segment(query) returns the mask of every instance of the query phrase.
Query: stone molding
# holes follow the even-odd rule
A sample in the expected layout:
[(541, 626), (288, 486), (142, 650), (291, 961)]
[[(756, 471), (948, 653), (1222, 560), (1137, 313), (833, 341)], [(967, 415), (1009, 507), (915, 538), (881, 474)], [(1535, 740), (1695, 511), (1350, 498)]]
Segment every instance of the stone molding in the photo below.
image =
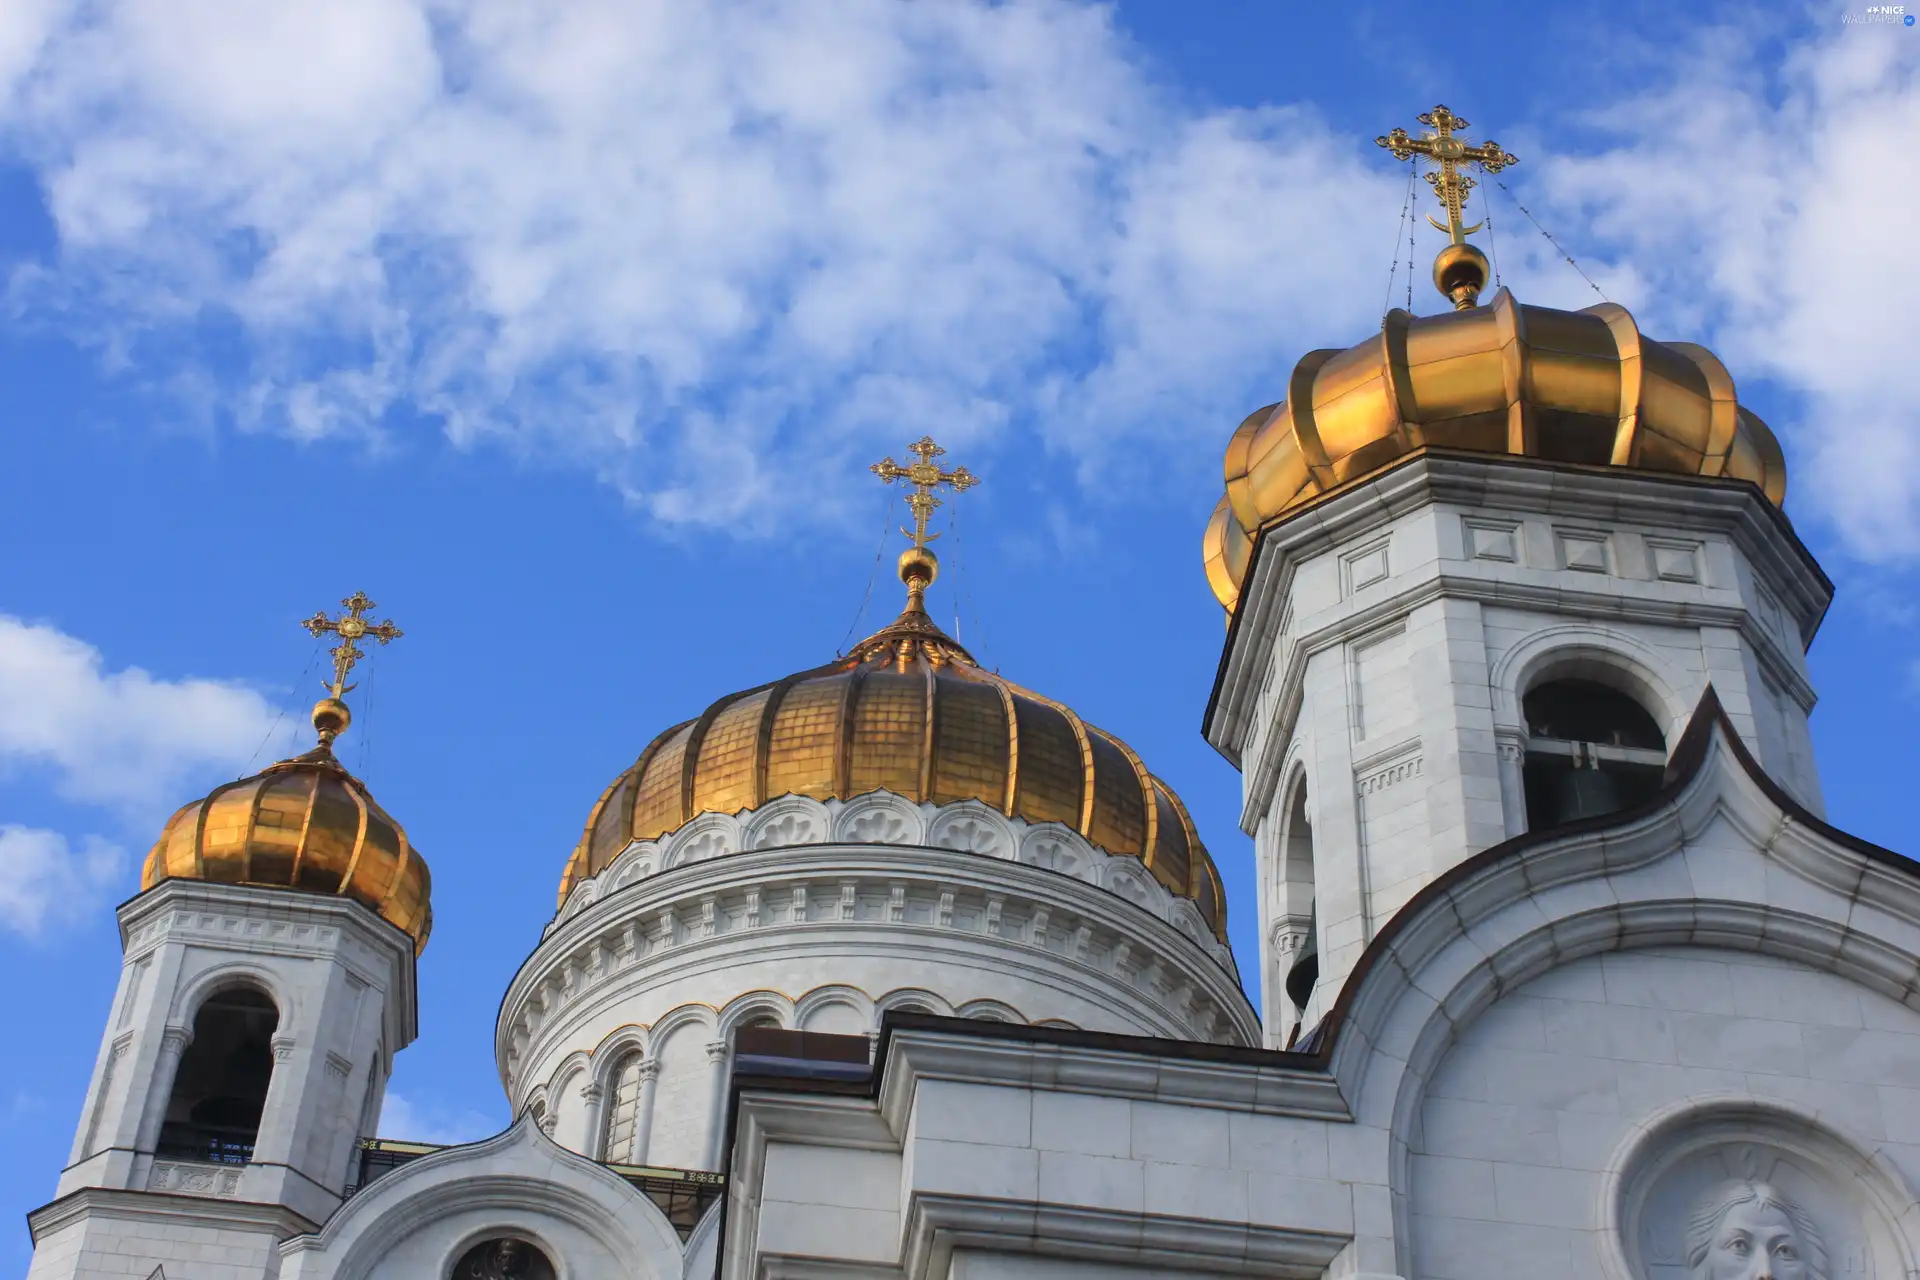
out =
[(940, 1280), (950, 1273), (952, 1252), (961, 1248), (986, 1249), (999, 1253), (1055, 1255), (1068, 1245), (1079, 1255), (1134, 1267), (1168, 1268), (1179, 1274), (1195, 1271), (1296, 1280), (1321, 1276), (1351, 1240), (1350, 1236), (1298, 1229), (969, 1196), (933, 1195), (916, 1191), (905, 1215), (902, 1275), (907, 1280)]
[[(521, 969), (504, 997), (495, 1043), (503, 1080), (515, 1097), (530, 1086), (521, 1065), (545, 1062), (575, 1026), (638, 991), (727, 966), (746, 944), (755, 956), (846, 947), (870, 953), (875, 945), (949, 950), (966, 962), (1051, 985), (1070, 979), (1082, 996), (1160, 1034), (1204, 1040), (1226, 1037), (1248, 1044), (1258, 1037), (1257, 1020), (1210, 934), (1194, 935), (1076, 877), (944, 850), (873, 845), (760, 851), (694, 863), (630, 886), (562, 920)], [(1109, 877), (1136, 874), (1125, 859), (1113, 859), (1103, 869)], [(842, 918), (848, 884), (853, 886), (854, 919)], [(714, 902), (712, 933), (704, 928), (707, 900)]]
[(1224, 965), (1232, 967), (1231, 950), (1213, 938), (1193, 901), (1166, 889), (1135, 856), (1111, 855), (1062, 824), (1012, 819), (973, 799), (942, 806), (914, 801), (880, 790), (845, 801), (787, 795), (734, 815), (703, 814), (672, 833), (653, 840), (633, 842), (598, 875), (581, 880), (544, 932), (548, 934), (595, 901), (641, 881), (685, 865), (744, 852), (834, 844), (937, 848), (1056, 870), (1111, 889), (1190, 934), (1198, 931)]
[(317, 1224), (285, 1206), (240, 1200), (213, 1199), (176, 1193), (84, 1187), (27, 1213), (31, 1241), (35, 1243), (93, 1216), (145, 1223), (145, 1229), (157, 1239), (163, 1234), (159, 1227), (169, 1224), (208, 1228), (255, 1229), (271, 1232), (283, 1239), (319, 1229)]
[(178, 1194), (237, 1199), (242, 1167), (201, 1162), (156, 1160), (149, 1173), (146, 1190), (163, 1192), (170, 1191)]
[(1352, 1118), (1336, 1079), (1294, 1055), (1237, 1053), (1227, 1060), (1157, 1054), (1141, 1039), (1127, 1048), (1098, 1047), (895, 1028), (888, 1040), (878, 1099), (880, 1112), (892, 1132), (904, 1134), (914, 1091), (925, 1080), (1022, 1087), (1262, 1114), (1302, 1117), (1344, 1123)]
[[(261, 981), (286, 1010), (297, 1007), (297, 998), (260, 965), (248, 965), (246, 957), (269, 956), (317, 960), (341, 965), (350, 980), (382, 991), (386, 1012), (385, 1043), (398, 1050), (417, 1035), (416, 960), (411, 937), (354, 900), (290, 889), (169, 879), (123, 903), (118, 911), (126, 965), (140, 963), (165, 944), (236, 953), (236, 965), (221, 967), (219, 975), (241, 971)], [(179, 993), (179, 1001), (190, 1003), (197, 984)]]
[[(442, 1149), (387, 1173), (354, 1195), (318, 1229), (280, 1244), (282, 1280), (354, 1280), (414, 1233), (429, 1230), (454, 1215), (483, 1209), (516, 1230), (533, 1235), (558, 1258), (569, 1256), (568, 1241), (545, 1238), (571, 1232), (583, 1233), (615, 1257), (630, 1260), (635, 1274), (678, 1276), (682, 1253), (679, 1236), (651, 1200), (616, 1174), (551, 1142), (526, 1111), (505, 1131), (481, 1142)], [(441, 1275), (468, 1242), (463, 1237), (448, 1246)]]
[[(1433, 452), (1410, 459), (1338, 497), (1271, 527), (1262, 535), (1229, 632), (1205, 720), (1206, 737), (1231, 760), (1241, 765), (1258, 719), (1256, 705), (1268, 662), (1277, 660), (1285, 673), (1277, 689), (1281, 707), (1298, 707), (1297, 679), (1308, 655), (1432, 599), (1447, 597), (1538, 606), (1557, 612), (1690, 627), (1721, 626), (1740, 631), (1791, 694), (1811, 706), (1811, 691), (1793, 663), (1778, 653), (1782, 635), (1752, 608), (1647, 595), (1622, 598), (1615, 588), (1581, 587), (1594, 574), (1568, 573), (1538, 584), (1493, 575), (1508, 566), (1468, 560), (1353, 612), (1314, 633), (1291, 635), (1277, 624), (1291, 608), (1292, 583), (1303, 561), (1362, 541), (1405, 516), (1429, 507), (1452, 506), (1473, 513), (1512, 513), (1633, 525), (1722, 535), (1739, 551), (1802, 645), (1809, 644), (1832, 597), (1832, 586), (1779, 511), (1748, 484), (1644, 475), (1613, 468), (1598, 472), (1538, 463)], [(1285, 640), (1285, 658), (1269, 652)]]

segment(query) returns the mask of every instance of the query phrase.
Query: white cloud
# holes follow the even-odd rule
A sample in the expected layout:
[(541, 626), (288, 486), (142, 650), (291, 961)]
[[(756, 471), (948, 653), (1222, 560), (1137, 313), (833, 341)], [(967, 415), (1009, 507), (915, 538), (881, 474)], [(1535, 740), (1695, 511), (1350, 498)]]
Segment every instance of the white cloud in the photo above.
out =
[[(41, 174), (61, 236), (58, 260), (16, 273), (15, 310), (70, 326), (141, 383), (206, 397), (246, 429), (373, 438), (424, 417), (459, 442), (492, 441), (586, 467), (663, 522), (751, 530), (793, 519), (832, 518), (868, 458), (927, 428), (962, 446), (1022, 431), (1092, 467), (1195, 482), (1218, 470), (1218, 445), (1246, 410), (1276, 395), (1299, 352), (1360, 339), (1375, 323), (1405, 176), (1362, 139), (1332, 135), (1309, 109), (1201, 109), (1155, 80), (1107, 8), (1066, 0), (719, 0), (702, 6), (598, 0), (548, 7), (493, 0), (340, 0), (324, 5), (229, 5), (213, 0), (108, 0), (0, 32), (18, 79), (0, 138)], [(1798, 448), (1797, 492), (1869, 556), (1920, 545), (1920, 392), (1901, 366), (1920, 260), (1897, 242), (1920, 172), (1902, 157), (1920, 117), (1914, 43), (1904, 32), (1780, 17), (1709, 31), (1673, 60), (1626, 67), (1621, 49), (1582, 54), (1622, 62), (1617, 102), (1497, 131), (1527, 160), (1512, 178), (1613, 293), (1640, 309), (1652, 333), (1714, 342), (1740, 378), (1769, 377), (1806, 396), (1805, 422), (1780, 422)], [(1499, 204), (1509, 271), (1540, 302), (1581, 305), (1593, 300)], [(1783, 68), (1768, 65), (1783, 34), (1805, 46)], [(210, 330), (222, 346), (182, 358)]]
[(41, 936), (47, 929), (87, 918), (115, 890), (126, 863), (125, 850), (96, 836), (86, 836), (76, 849), (58, 832), (7, 824), (0, 826), (0, 927), (31, 937)]
[(239, 684), (206, 679), (162, 680), (138, 668), (108, 671), (97, 648), (53, 628), (0, 614), (0, 771), (26, 767), (50, 772), (56, 790), (67, 799), (111, 807), (132, 819), (153, 820), (154, 811), (185, 802), (208, 773), (236, 774), (261, 747), (282, 747), (291, 729), (261, 695)]
[[(1155, 87), (1104, 8), (1057, 0), (988, 4), (967, 0), (740, 0), (711, 4), (337, 3), (306, 8), (131, 0), (92, 6), (51, 40), (26, 81), (6, 136), (42, 173), (63, 244), (59, 265), (15, 279), (15, 306), (66, 312), (139, 374), (147, 335), (186, 336), (208, 311), (233, 318), (249, 340), (250, 368), (224, 371), (227, 407), (246, 425), (307, 436), (374, 433), (420, 410), (460, 442), (495, 438), (587, 465), (664, 521), (733, 527), (819, 500), (795, 475), (851, 488), (849, 463), (931, 428), (961, 442), (1037, 421), (1048, 444), (1105, 454), (1226, 435), (1288, 354), (1372, 325), (1381, 250), (1390, 243), (1402, 178), (1304, 111), (1195, 113)], [(1185, 451), (1189, 476), (1211, 474), (1218, 458)]]
[(1913, 298), (1920, 293), (1920, 256), (1912, 252), (1908, 227), (1920, 198), (1920, 167), (1911, 158), (1912, 139), (1920, 132), (1920, 47), (1903, 27), (1847, 27), (1823, 11), (1828, 24), (1778, 67), (1769, 67), (1765, 31), (1715, 30), (1656, 71), (1663, 88), (1600, 112), (1591, 120), (1618, 139), (1597, 154), (1561, 156), (1544, 167), (1563, 225), (1585, 226), (1616, 255), (1629, 296), (1672, 337), (1709, 328), (1735, 378), (1767, 377), (1804, 395), (1804, 414), (1785, 424), (1801, 466), (1790, 478), (1800, 503), (1833, 522), (1856, 554), (1888, 562), (1920, 556), (1920, 381), (1914, 378)]
[(445, 1106), (432, 1101), (417, 1102), (390, 1090), (385, 1096), (377, 1130), (381, 1138), (441, 1145), (458, 1145), (477, 1141), (500, 1131), (501, 1124), (473, 1108)]

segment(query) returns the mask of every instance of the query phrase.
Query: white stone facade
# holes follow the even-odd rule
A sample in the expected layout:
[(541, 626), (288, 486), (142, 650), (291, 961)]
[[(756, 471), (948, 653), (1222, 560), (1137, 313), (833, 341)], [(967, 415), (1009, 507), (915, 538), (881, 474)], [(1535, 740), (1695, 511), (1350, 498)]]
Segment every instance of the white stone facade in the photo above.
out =
[[(635, 844), (573, 891), (503, 998), (494, 1049), (515, 1124), (487, 1141), (431, 1152), (353, 1187), (394, 1053), (413, 1037), (413, 955), (407, 938), (353, 902), (287, 891), (169, 881), (122, 907), (125, 968), (58, 1200), (33, 1213), (33, 1280), (159, 1275), (179, 1280), (472, 1280), (474, 1251), (505, 1239), (539, 1252), (557, 1280), (1134, 1280), (1206, 1273), (1314, 1280), (1471, 1280), (1541, 1276), (1649, 1280), (1914, 1280), (1920, 1264), (1920, 865), (1826, 827), (1805, 725), (1813, 700), (1803, 656), (1831, 589), (1776, 510), (1742, 485), (1433, 454), (1393, 468), (1271, 530), (1248, 576), (1206, 730), (1246, 775), (1242, 825), (1254, 836), (1267, 1008), (1263, 1029), (1196, 906), (1061, 826), (1013, 821), (981, 804), (924, 805), (882, 792), (841, 803), (788, 797)], [(1533, 750), (1522, 704), (1538, 680), (1603, 682), (1649, 712), (1663, 737), (1644, 805), (1530, 833), (1520, 763)], [(159, 1119), (201, 1001), (240, 982), (277, 1009), (271, 1082), (252, 1161), (226, 1165), (157, 1155)], [(866, 1079), (735, 1075), (733, 1033), (764, 1026), (863, 1038), (878, 1048)], [(1287, 964), (1309, 944), (1321, 955), (1320, 983), (1301, 1011), (1280, 990)], [(717, 1190), (726, 1191), (701, 1217), (658, 1184)]]
[[(762, 1085), (742, 1093), (722, 1276), (1110, 1277), (1199, 1273), (1458, 1280), (1549, 1275), (1654, 1280), (1691, 1276), (1910, 1277), (1920, 1259), (1920, 883), (1912, 864), (1793, 819), (1742, 760), (1717, 710), (1696, 735), (1688, 780), (1657, 809), (1622, 829), (1573, 831), (1460, 867), (1403, 911), (1352, 980), (1323, 1054), (1157, 1051), (1147, 1043), (1077, 1043), (1036, 1030), (981, 1036), (948, 1025), (895, 1032), (873, 1098), (824, 1098)], [(1805, 1265), (1699, 1271), (1687, 1261), (1694, 1221), (1757, 1184), (1791, 1208), (1765, 1210)]]
[[(266, 1258), (279, 1238), (327, 1219), (341, 1203), (358, 1159), (357, 1142), (373, 1134), (394, 1054), (415, 1037), (413, 941), (356, 903), (287, 890), (172, 880), (122, 906), (123, 973), (57, 1200), (37, 1215), (49, 1235), (30, 1272), (35, 1280), (115, 1272), (99, 1260), (146, 1248), (158, 1259), (175, 1250), (220, 1261), (228, 1269), (209, 1276), (259, 1274), (241, 1256)], [(264, 995), (278, 1012), (272, 1039), (272, 1076), (250, 1162), (238, 1165), (156, 1156), (164, 1114), (201, 1005), (212, 996), (239, 987)]]
[(1211, 741), (1243, 768), (1243, 828), (1257, 841), (1266, 1031), (1277, 1048), (1296, 1018), (1280, 986), (1313, 904), (1318, 906), (1319, 986), (1302, 1019), (1309, 1028), (1323, 1015), (1369, 941), (1422, 886), (1464, 858), (1527, 830), (1520, 768), (1529, 738), (1520, 700), (1539, 681), (1571, 675), (1617, 686), (1653, 715), (1672, 745), (1708, 686), (1770, 774), (1811, 811), (1822, 809), (1806, 720), (1814, 701), (1804, 651), (1830, 600), (1831, 586), (1777, 511), (1749, 486), (1439, 454), (1414, 459), (1268, 532), (1244, 589), (1206, 730)]
[(1212, 937), (1192, 902), (1167, 892), (1134, 859), (1108, 856), (1059, 824), (1030, 825), (969, 801), (938, 808), (875, 792), (847, 803), (788, 797), (740, 817), (710, 815), (660, 841), (639, 842), (574, 893), (503, 1001), (497, 1044), (504, 1080), (516, 1109), (536, 1108), (561, 1144), (591, 1156), (689, 1168), (712, 1168), (718, 1163), (732, 1030), (749, 1023), (846, 1034), (875, 1033), (888, 1009), (1242, 1044), (1257, 1043), (1259, 1032), (1225, 946)]

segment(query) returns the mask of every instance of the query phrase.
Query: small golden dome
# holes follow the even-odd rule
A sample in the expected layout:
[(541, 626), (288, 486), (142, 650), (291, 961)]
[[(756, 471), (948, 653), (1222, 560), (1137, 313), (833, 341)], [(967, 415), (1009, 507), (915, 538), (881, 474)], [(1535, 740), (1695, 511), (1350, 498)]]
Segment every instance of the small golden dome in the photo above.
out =
[(633, 841), (660, 838), (703, 813), (737, 813), (789, 794), (844, 800), (883, 789), (920, 802), (947, 804), (972, 799), (1032, 823), (1060, 822), (1110, 854), (1138, 857), (1166, 888), (1194, 900), (1214, 933), (1224, 941), (1227, 912), (1219, 876), (1182, 802), (1122, 741), (1082, 721), (1070, 708), (981, 669), (963, 647), (942, 632), (919, 606), (933, 556), (920, 548), (903, 557), (902, 576), (910, 586), (910, 606), (893, 624), (863, 641), (846, 658), (718, 700), (700, 716), (660, 733), (600, 797), (564, 873), (560, 901), (583, 879), (598, 874)]
[[(1317, 350), (1300, 359), (1290, 378), (1285, 401), (1256, 411), (1239, 425), (1225, 453), (1226, 491), (1204, 537), (1209, 584), (1228, 611), (1233, 611), (1259, 530), (1426, 448), (1442, 448), (1751, 481), (1777, 506), (1784, 500), (1786, 477), (1782, 450), (1765, 422), (1737, 403), (1732, 377), (1704, 346), (1643, 338), (1627, 310), (1609, 302), (1574, 312), (1520, 305), (1502, 288), (1490, 304), (1421, 318), (1397, 308), (1386, 315), (1380, 335), (1343, 351)], [(1446, 288), (1438, 262), (1435, 283)]]
[[(349, 774), (325, 742), (313, 750), (221, 787), (174, 813), (145, 861), (140, 887), (145, 891), (170, 878), (286, 888), (351, 897), (413, 937), (417, 954), (424, 949), (431, 928), (430, 877), (426, 863), (411, 845), (403, 828), (375, 803), (363, 783)], [(325, 711), (345, 710), (330, 698), (316, 707), (316, 723)]]

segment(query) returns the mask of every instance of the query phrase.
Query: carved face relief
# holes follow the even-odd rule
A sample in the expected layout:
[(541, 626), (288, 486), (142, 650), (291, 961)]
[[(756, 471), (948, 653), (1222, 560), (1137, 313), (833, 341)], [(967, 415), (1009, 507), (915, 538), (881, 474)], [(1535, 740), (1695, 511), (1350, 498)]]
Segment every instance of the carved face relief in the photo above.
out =
[(1860, 1152), (1813, 1123), (1738, 1100), (1707, 1104), (1648, 1135), (1626, 1163), (1620, 1201), (1622, 1252), (1604, 1253), (1609, 1280), (1872, 1280), (1909, 1274), (1895, 1225), (1880, 1207), (1911, 1201), (1901, 1186), (1875, 1182)]
[(1799, 1206), (1768, 1184), (1745, 1182), (1727, 1187), (1705, 1199), (1694, 1213), (1689, 1232), (1687, 1256), (1696, 1280), (1827, 1280), (1825, 1251), (1814, 1223)]

